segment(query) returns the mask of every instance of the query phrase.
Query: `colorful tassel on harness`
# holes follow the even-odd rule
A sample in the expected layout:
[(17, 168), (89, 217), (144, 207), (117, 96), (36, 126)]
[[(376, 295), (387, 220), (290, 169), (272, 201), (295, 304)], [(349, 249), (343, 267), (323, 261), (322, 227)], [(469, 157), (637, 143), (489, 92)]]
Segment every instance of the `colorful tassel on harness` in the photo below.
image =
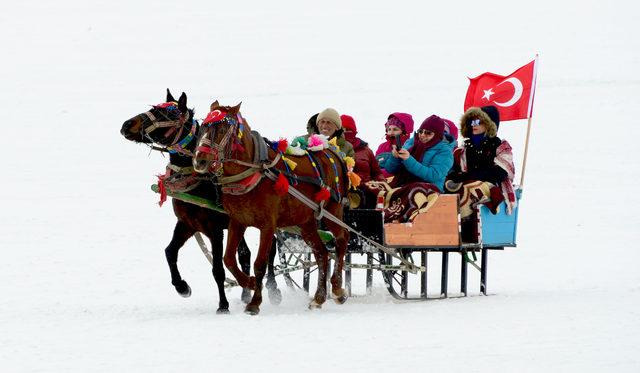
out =
[(288, 141), (285, 139), (280, 139), (277, 144), (277, 150), (282, 153), (286, 152), (286, 151), (288, 147)]
[(288, 193), (289, 185), (288, 181), (285, 176), (281, 173), (280, 173), (274, 185), (274, 189), (277, 195), (283, 196), (287, 194)]
[(347, 156), (343, 158), (344, 159), (346, 166), (348, 170), (352, 170), (353, 169), (355, 165), (355, 161), (354, 158)]
[(359, 186), (361, 183), (361, 177), (355, 173), (351, 171), (348, 171), (348, 176), (350, 181), (351, 187), (355, 188)]
[(287, 165), (291, 171), (295, 170), (297, 163), (292, 160), (288, 158), (283, 156), (282, 159)]
[(331, 196), (331, 194), (328, 188), (323, 187), (320, 191), (315, 194), (314, 199), (317, 203), (320, 203), (322, 201), (328, 201)]
[[(160, 197), (159, 205), (161, 208), (163, 204), (167, 199), (167, 195), (166, 186), (165, 188), (164, 180), (167, 176), (167, 174), (163, 175), (157, 175), (158, 179), (158, 186)], [(168, 170), (167, 173), (169, 172)]]

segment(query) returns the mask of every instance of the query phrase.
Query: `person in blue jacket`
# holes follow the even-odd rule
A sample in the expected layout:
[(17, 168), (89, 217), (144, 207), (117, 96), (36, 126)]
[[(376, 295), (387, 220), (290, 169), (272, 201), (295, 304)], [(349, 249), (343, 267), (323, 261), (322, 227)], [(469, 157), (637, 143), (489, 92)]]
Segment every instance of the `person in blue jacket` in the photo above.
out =
[[(451, 142), (444, 137), (445, 121), (437, 115), (432, 115), (424, 120), (415, 135), (406, 142), (399, 151), (393, 144), (392, 156), (386, 164), (387, 169), (393, 176), (392, 182), (387, 186), (379, 186), (380, 191), (378, 197), (384, 197), (385, 222), (398, 220), (402, 222), (412, 221), (418, 213), (425, 211), (429, 206), (443, 190), (445, 179), (453, 164), (453, 147)], [(416, 193), (422, 193), (425, 198), (417, 198)]]
[(395, 176), (390, 186), (397, 187), (414, 182), (423, 182), (432, 184), (437, 187), (438, 191), (442, 191), (445, 179), (453, 164), (453, 151), (451, 143), (444, 136), (445, 121), (436, 115), (432, 115), (424, 120), (414, 136), (407, 141), (400, 150), (394, 148), (392, 152), (393, 158), (387, 163), (387, 170)]

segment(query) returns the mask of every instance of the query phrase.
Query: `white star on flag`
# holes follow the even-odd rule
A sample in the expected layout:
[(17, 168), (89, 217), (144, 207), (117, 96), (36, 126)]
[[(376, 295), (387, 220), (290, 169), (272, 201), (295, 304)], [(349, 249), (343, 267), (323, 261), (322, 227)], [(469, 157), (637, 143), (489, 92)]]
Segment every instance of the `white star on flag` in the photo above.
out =
[(491, 87), (489, 90), (483, 90), (484, 94), (482, 98), (483, 99), (487, 99), (485, 100), (490, 101), (490, 98), (494, 93)]

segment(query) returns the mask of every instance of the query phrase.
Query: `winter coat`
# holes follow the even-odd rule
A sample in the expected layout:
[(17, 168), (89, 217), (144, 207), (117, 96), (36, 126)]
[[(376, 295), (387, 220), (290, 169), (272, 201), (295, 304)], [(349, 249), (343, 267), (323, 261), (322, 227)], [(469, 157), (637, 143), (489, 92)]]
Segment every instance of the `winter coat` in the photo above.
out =
[[(385, 167), (389, 173), (397, 173), (402, 166), (413, 175), (425, 182), (433, 184), (442, 191), (445, 179), (453, 164), (453, 155), (451, 149), (451, 143), (445, 139), (430, 148), (426, 150), (420, 162), (411, 156), (405, 160), (391, 156), (385, 163)], [(410, 138), (402, 147), (408, 150), (413, 146), (414, 138)]]
[[(496, 185), (507, 179), (507, 171), (495, 163), (496, 151), (503, 141), (496, 136), (492, 137), (484, 137), (479, 145), (475, 146), (470, 139), (465, 139), (462, 147), (456, 154), (454, 166), (448, 178), (456, 182), (460, 182), (470, 180), (486, 181)], [(466, 157), (467, 172), (461, 172), (461, 160), (462, 148)]]
[(455, 149), (456, 149), (458, 145), (457, 141), (452, 135), (445, 133), (444, 136), (444, 140), (448, 141), (449, 144), (448, 144), (452, 152), (453, 153)]
[(383, 181), (384, 177), (376, 159), (372, 151), (368, 146), (368, 143), (356, 137), (354, 148), (355, 156), (354, 158), (355, 162), (354, 171), (361, 179), (361, 183), (365, 183), (369, 181)]

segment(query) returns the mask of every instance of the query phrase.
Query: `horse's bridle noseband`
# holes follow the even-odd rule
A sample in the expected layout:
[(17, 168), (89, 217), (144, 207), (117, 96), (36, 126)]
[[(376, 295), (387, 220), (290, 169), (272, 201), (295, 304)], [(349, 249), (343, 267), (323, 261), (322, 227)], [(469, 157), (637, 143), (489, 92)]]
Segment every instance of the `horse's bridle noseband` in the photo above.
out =
[[(157, 129), (162, 128), (172, 128), (165, 134), (165, 138), (169, 137), (172, 133), (178, 130), (171, 144), (175, 144), (180, 137), (184, 128), (184, 124), (187, 122), (189, 115), (188, 111), (184, 113), (180, 112), (178, 119), (161, 121), (150, 111), (142, 113), (152, 124), (148, 127), (144, 127), (144, 120), (141, 130), (148, 139), (153, 140), (150, 136), (151, 133)], [(170, 118), (164, 117), (168, 120)]]
[[(222, 165), (230, 155), (231, 151), (231, 147), (229, 146), (232, 142), (232, 138), (237, 131), (242, 119), (238, 114), (238, 120), (226, 114), (223, 118), (219, 120), (210, 122), (204, 122), (202, 125), (207, 127), (206, 131), (200, 139), (196, 148), (196, 152), (201, 152), (213, 155), (212, 163), (209, 167), (210, 172), (217, 176), (221, 176), (223, 171)], [(222, 124), (226, 122), (229, 126), (221, 141), (218, 143), (213, 142), (215, 128), (212, 126)]]

